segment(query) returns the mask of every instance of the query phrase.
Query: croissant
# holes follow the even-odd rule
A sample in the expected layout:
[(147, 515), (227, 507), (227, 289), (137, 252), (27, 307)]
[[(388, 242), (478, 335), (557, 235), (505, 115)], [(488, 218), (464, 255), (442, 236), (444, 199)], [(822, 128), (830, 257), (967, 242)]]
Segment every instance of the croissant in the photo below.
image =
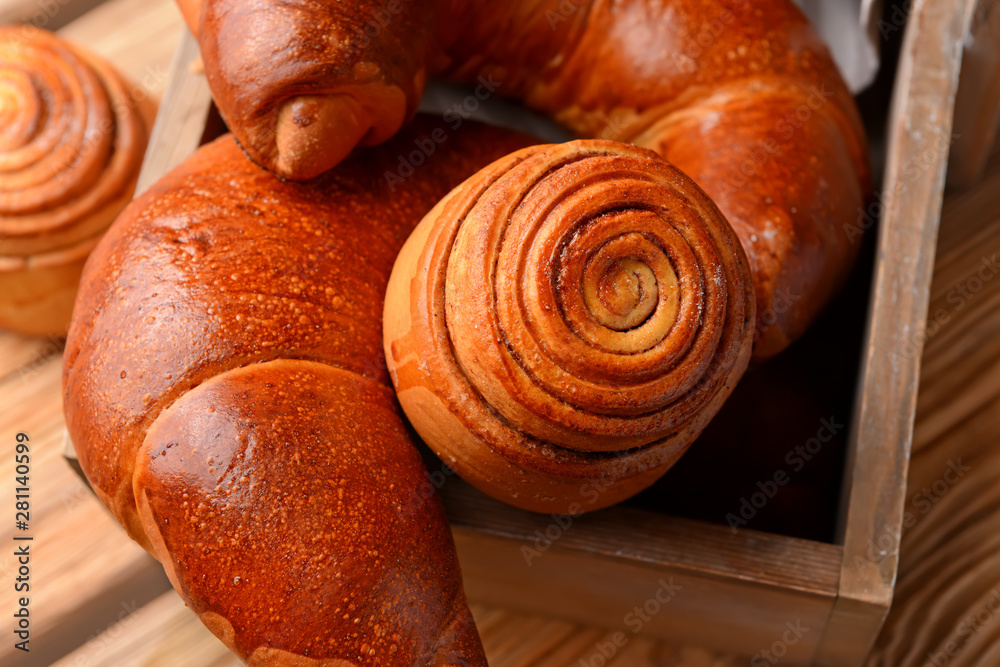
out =
[(471, 124), (455, 135), (411, 178), (391, 192), (381, 176), (413, 142), (427, 142), (437, 126), (423, 120), (386, 145), (353, 158), (324, 177), (308, 184), (285, 183), (251, 164), (228, 135), (207, 146), (129, 205), (98, 245), (85, 268), (66, 347), (63, 382), (66, 423), (81, 464), (96, 493), (132, 537), (158, 558), (187, 605), (240, 657), (252, 665), (486, 665), (482, 647), (464, 597), (454, 547), (444, 511), (398, 411), (381, 350), (381, 301), (395, 256), (421, 215), (471, 172), (531, 142), (524, 136)]
[[(844, 278), (856, 253), (851, 226), (869, 187), (865, 139), (851, 98), (820, 40), (790, 2), (607, 0), (508, 2), (256, 2), (180, 0), (201, 45), (209, 84), (233, 136), (204, 149), (127, 210), (87, 263), (78, 309), (67, 345), (64, 387), (67, 423), (88, 477), (126, 530), (159, 558), (179, 591), (207, 625), (249, 664), (483, 664), (446, 525), (436, 501), (412, 510), (423, 475), (393, 401), (390, 378), (417, 431), (445, 460), (486, 491), (531, 509), (572, 512), (607, 505), (652, 482), (679, 456), (720, 406), (751, 359), (765, 360), (799, 336)], [(475, 85), (469, 104), (495, 93), (521, 100), (591, 140), (525, 149), (530, 140), (466, 123), (467, 104), (455, 108), (434, 124), (405, 129), (429, 75)], [(382, 298), (396, 253), (418, 218), (429, 211), (395, 268), (381, 335)], [(573, 503), (585, 486), (599, 497), (586, 508)]]
[[(749, 333), (751, 361), (764, 362), (800, 336), (846, 277), (858, 250), (856, 217), (870, 188), (865, 138), (854, 103), (824, 45), (791, 2), (607, 0), (503, 2), (416, 0), (384, 6), (375, 2), (269, 3), (249, 11), (233, 0), (181, 3), (203, 47), (209, 84), (238, 141), (255, 162), (285, 177), (305, 180), (331, 167), (356, 147), (380, 143), (412, 114), (429, 75), (475, 86), (470, 96), (441, 119), (456, 128), (481, 99), (497, 94), (517, 99), (584, 136), (628, 142), (654, 150), (694, 182), (675, 180), (673, 196), (687, 202), (669, 209), (655, 194), (632, 209), (630, 174), (610, 174), (625, 181), (618, 205), (603, 202), (612, 185), (574, 215), (553, 215), (602, 173), (589, 174), (566, 153), (565, 188), (526, 167), (541, 156), (473, 179), (428, 217), (439, 231), (422, 231), (404, 255), (387, 299), (385, 349), (399, 398), (414, 428), (435, 451), (480, 489), (524, 508), (573, 513), (584, 488), (590, 510), (616, 502), (650, 484), (674, 462), (712, 417), (745, 367), (742, 345), (735, 342), (743, 315), (756, 319)], [(723, 242), (713, 261), (682, 262), (678, 248), (706, 246), (703, 242), (667, 240), (663, 235), (692, 217), (715, 231), (721, 227), (701, 195), (704, 190), (738, 236), (749, 263), (755, 307), (741, 306), (738, 253)], [(709, 320), (680, 311), (720, 272), (727, 275), (727, 302)], [(394, 185), (414, 168), (403, 159), (386, 181)], [(544, 206), (528, 195), (537, 183), (553, 196)], [(463, 234), (491, 239), (460, 243)], [(620, 158), (652, 160), (627, 151)], [(457, 233), (460, 221), (476, 231)], [(630, 340), (615, 349), (607, 339)]]
[(67, 329), (82, 266), (103, 232), (132, 197), (156, 106), (143, 94), (136, 95), (113, 68), (99, 58), (38, 28), (0, 26), (0, 327), (30, 334), (64, 335)]
[(242, 3), (238, 0), (180, 0), (181, 7), (201, 46), (208, 81), (224, 119), (253, 161), (287, 178), (308, 179), (334, 166), (355, 147), (377, 144), (390, 136), (415, 112), (426, 80), (437, 75), (471, 86), (472, 95), (443, 116), (448, 126), (457, 128), (485, 97), (500, 95), (519, 100), (565, 125), (580, 136), (629, 142), (658, 151), (708, 193), (740, 236), (751, 262), (757, 299), (754, 362), (771, 357), (801, 335), (846, 277), (857, 251), (858, 215), (870, 187), (865, 136), (853, 100), (821, 40), (791, 0), (505, 0), (411, 0), (388, 3), (373, 0)]

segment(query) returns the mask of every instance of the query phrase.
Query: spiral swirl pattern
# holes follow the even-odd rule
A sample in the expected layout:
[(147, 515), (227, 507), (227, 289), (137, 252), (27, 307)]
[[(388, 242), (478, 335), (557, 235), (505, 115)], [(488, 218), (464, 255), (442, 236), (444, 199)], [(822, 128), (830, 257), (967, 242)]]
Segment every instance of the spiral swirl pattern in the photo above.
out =
[[(581, 141), (527, 149), (500, 161), (463, 184), (425, 218), (398, 261), (391, 280), (386, 309), (387, 355), (402, 405), (419, 433), (447, 462), (480, 488), (529, 509), (561, 511), (582, 480), (600, 478), (620, 486), (600, 499), (600, 507), (638, 491), (665, 471), (714, 415), (748, 364), (755, 311), (749, 267), (739, 240), (717, 208), (691, 180), (651, 151), (612, 142)], [(398, 308), (409, 312), (408, 320), (393, 313)]]
[[(111, 67), (45, 31), (22, 27), (0, 28), (0, 279), (14, 291), (0, 306), (0, 326), (36, 333), (51, 329), (64, 330), (70, 316), (64, 293), (47, 313), (36, 306), (26, 318), (23, 304), (46, 299), (50, 295), (25, 289), (25, 283), (39, 282), (54, 290), (73, 290), (80, 270), (67, 270), (64, 264), (81, 264), (99, 236), (131, 198), (147, 139), (147, 122), (140, 107), (146, 100), (129, 94), (122, 79)], [(41, 281), (26, 274), (49, 271)]]

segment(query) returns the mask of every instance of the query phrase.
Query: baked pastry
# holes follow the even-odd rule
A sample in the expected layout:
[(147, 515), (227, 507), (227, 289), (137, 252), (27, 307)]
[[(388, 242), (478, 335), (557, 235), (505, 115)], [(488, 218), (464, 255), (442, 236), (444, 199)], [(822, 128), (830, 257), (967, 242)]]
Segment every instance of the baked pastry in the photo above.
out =
[(30, 334), (66, 335), (82, 265), (106, 228), (132, 197), (156, 106), (144, 94), (136, 95), (109, 64), (39, 28), (0, 27), (0, 327)]
[[(379, 355), (381, 299), (393, 258), (417, 219), (435, 206), (423, 230), (400, 270), (399, 309), (389, 306), (386, 347), (405, 404), (404, 372), (439, 363), (421, 351), (448, 349), (437, 317), (465, 322), (455, 335), (473, 346), (454, 356), (476, 392), (507, 397), (466, 416), (453, 411), (452, 383), (421, 379), (413, 384), (446, 408), (430, 418), (409, 415), (428, 443), (483, 489), (534, 510), (569, 511), (584, 478), (604, 506), (656, 479), (709, 420), (752, 356), (763, 361), (799, 335), (845, 277), (856, 251), (849, 229), (869, 185), (864, 137), (850, 96), (822, 44), (790, 2), (483, 2), (350, 2), (297, 2), (180, 1), (201, 45), (210, 87), (239, 145), (255, 163), (302, 184), (283, 182), (242, 162), (232, 138), (204, 150), (127, 211), (88, 265), (79, 307), (97, 317), (74, 320), (66, 355), (67, 420), (87, 475), (122, 524), (163, 562), (179, 591), (210, 628), (250, 664), (395, 663), (481, 664), (441, 508), (399, 513), (420, 483), (420, 470), (388, 392), (389, 376)], [(632, 142), (640, 147), (587, 141), (508, 154), (531, 142), (468, 124), (460, 108), (442, 119), (450, 129), (423, 124), (397, 134), (414, 111), (429, 75), (472, 84), (476, 100), (496, 93), (522, 100), (584, 136)], [(563, 367), (530, 357), (535, 328), (559, 326), (571, 322), (541, 357), (567, 353)], [(594, 355), (569, 339), (598, 320), (586, 336), (591, 347), (620, 347), (617, 358)], [(514, 244), (506, 255), (497, 234), (526, 239), (544, 227), (544, 247)], [(525, 395), (536, 374), (559, 375), (546, 396)], [(499, 321), (528, 348), (490, 339)], [(420, 530), (427, 544), (375, 538)], [(464, 430), (481, 441), (448, 450)], [(450, 279), (442, 255), (467, 267)], [(486, 441), (467, 422), (486, 415)], [(514, 430), (510, 440), (489, 430), (498, 421)], [(421, 326), (438, 340), (404, 339)], [(404, 158), (424, 145), (418, 167)], [(473, 222), (464, 239), (456, 223)], [(568, 226), (538, 224), (561, 217)]]
[(505, 0), (414, 0), (386, 4), (380, 0), (283, 2), (267, 0), (250, 4), (236, 0), (181, 0), (181, 7), (201, 45), (208, 81), (224, 119), (252, 160), (286, 178), (307, 179), (333, 166), (354, 148), (384, 142), (415, 112), (427, 77), (438, 76), (471, 86), (470, 97), (444, 115), (447, 127), (459, 126), (481, 100), (496, 95), (512, 98), (559, 121), (580, 136), (633, 143), (658, 151), (708, 193), (741, 237), (753, 270), (758, 315), (753, 358), (762, 362), (800, 336), (844, 280), (857, 252), (858, 216), (870, 187), (865, 136), (853, 101), (824, 44), (791, 0), (578, 0)]
[[(846, 276), (858, 248), (856, 218), (869, 187), (864, 139), (852, 101), (823, 46), (800, 15), (786, 3), (667, 3), (635, 2), (584, 4), (547, 27), (523, 2), (510, 18), (526, 36), (515, 42), (494, 14), (474, 22), (446, 50), (454, 58), (447, 71), (459, 80), (495, 76), (504, 90), (588, 136), (610, 135), (653, 149), (682, 171), (652, 179), (653, 155), (623, 147), (576, 143), (498, 165), (471, 179), (429, 215), (400, 256), (386, 301), (386, 355), (403, 409), (424, 441), (466, 480), (498, 499), (533, 511), (575, 514), (611, 505), (649, 486), (672, 465), (707, 425), (745, 369), (744, 342), (758, 363), (778, 353), (799, 336)], [(726, 238), (702, 198), (703, 189), (719, 207), (748, 255), (753, 288), (735, 270), (742, 254), (717, 239)], [(725, 307), (684, 317), (683, 308), (701, 308), (711, 286), (726, 294)], [(693, 237), (691, 229), (712, 230), (710, 244)], [(752, 289), (757, 308), (743, 303), (743, 289)], [(715, 257), (688, 258), (711, 244)], [(685, 43), (696, 51), (663, 52)], [(740, 317), (756, 319), (746, 330)]]
[(482, 648), (465, 601), (452, 539), (441, 504), (399, 413), (381, 351), (382, 298), (394, 258), (420, 216), (469, 173), (530, 142), (522, 135), (469, 124), (392, 193), (382, 175), (413, 142), (430, 140), (433, 121), (409, 127), (396, 140), (358, 156), (309, 185), (281, 181), (250, 163), (228, 135), (205, 147), (134, 201), (99, 243), (86, 266), (64, 357), (64, 407), (67, 426), (83, 469), (99, 497), (132, 537), (159, 559), (184, 601), (230, 648), (251, 665), (485, 665)]
[(751, 352), (755, 306), (750, 269), (739, 239), (714, 204), (691, 180), (652, 151), (615, 142), (589, 140), (528, 148), (503, 158), (456, 188), (426, 216), (400, 253), (389, 284), (384, 315), (385, 353), (401, 405), (418, 433), (462, 477), (490, 495), (533, 511), (575, 514), (615, 504), (649, 485), (670, 467), (711, 420), (746, 369)]

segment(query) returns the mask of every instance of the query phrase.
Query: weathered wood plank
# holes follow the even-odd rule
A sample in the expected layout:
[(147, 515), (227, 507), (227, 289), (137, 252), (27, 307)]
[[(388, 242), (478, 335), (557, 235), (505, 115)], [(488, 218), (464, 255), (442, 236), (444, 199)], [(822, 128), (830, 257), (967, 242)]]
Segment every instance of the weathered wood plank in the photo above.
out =
[(172, 61), (170, 82), (162, 101), (156, 123), (153, 128), (137, 187), (137, 193), (141, 193), (150, 185), (192, 154), (202, 142), (208, 117), (212, 104), (211, 94), (204, 76), (191, 70), (193, 64), (200, 56), (200, 50), (193, 36), (185, 28), (180, 44)]
[(0, 25), (7, 24), (25, 23), (40, 28), (56, 31), (82, 16), (100, 4), (104, 0), (0, 0)]
[[(594, 657), (601, 655), (599, 647), (614, 641), (613, 633), (580, 627), (567, 622), (517, 614), (474, 604), (473, 612), (482, 635), (490, 665), (494, 667), (579, 667), (581, 661), (605, 664), (610, 667), (744, 667), (747, 660), (704, 650), (673, 646), (634, 637), (609, 660), (602, 662)], [(175, 594), (167, 593), (57, 662), (51, 667), (77, 667), (81, 665), (113, 665), (117, 667), (171, 667), (182, 664), (186, 667), (238, 667), (242, 663), (198, 621)]]
[(1000, 11), (993, 0), (977, 0), (969, 36), (963, 43), (962, 74), (955, 102), (955, 143), (950, 154), (947, 181), (949, 186), (966, 187), (973, 184), (981, 177), (995, 139), (1000, 113)]
[(894, 604), (869, 665), (873, 667), (914, 667), (927, 664), (992, 665), (1000, 661), (1000, 626), (994, 614), (1000, 606), (1000, 485), (996, 484), (1000, 474), (1000, 368), (1000, 151), (995, 151), (983, 179), (970, 189), (949, 195), (945, 200), (930, 306), (932, 327), (927, 330), (909, 481), (906, 530), (902, 539), (900, 568)]
[(161, 567), (136, 544), (129, 539), (63, 459), (61, 447), (63, 427), (60, 384), (62, 357), (54, 354), (27, 375), (11, 374), (0, 385), (0, 415), (4, 416), (0, 434), (6, 455), (0, 458), (0, 477), (5, 496), (12, 499), (15, 475), (14, 438), (19, 431), (30, 436), (30, 511), (27, 531), (16, 529), (13, 514), (0, 524), (0, 542), (8, 546), (0, 557), (0, 606), (14, 611), (19, 594), (13, 588), (20, 567), (14, 556), (15, 537), (31, 536), (29, 589), (23, 592), (30, 600), (31, 627), (30, 654), (15, 649), (13, 641), (0, 642), (0, 663), (11, 667), (48, 664), (114, 622), (120, 613), (139, 607), (169, 586)]
[[(47, 665), (115, 624), (119, 617), (137, 609), (170, 587), (160, 566), (124, 533), (62, 457), (63, 422), (61, 380), (62, 340), (28, 337), (2, 332), (0, 336), (0, 442), (4, 443), (0, 467), (0, 490), (5, 498), (12, 499), (15, 475), (14, 436), (23, 431), (31, 437), (30, 518), (28, 531), (17, 530), (12, 513), (0, 526), (0, 541), (6, 545), (0, 557), (0, 607), (12, 614), (18, 597), (13, 585), (18, 568), (13, 555), (14, 534), (31, 537), (30, 585), (31, 641), (28, 655), (15, 649), (12, 640), (0, 643), (0, 665)], [(126, 73), (136, 85), (136, 94), (158, 97), (166, 81), (167, 66), (182, 25), (171, 0), (113, 0), (60, 31), (62, 35), (105, 56)], [(53, 3), (30, 2), (33, 7), (53, 6), (63, 15), (78, 3), (61, 1)], [(11, 10), (14, 4), (25, 7), (28, 3), (8, 3), (2, 10)], [(143, 80), (146, 72), (164, 74)], [(59, 23), (53, 18), (45, 27), (56, 27)]]
[(727, 528), (618, 506), (583, 516), (561, 526), (550, 517), (520, 511), (489, 498), (456, 479), (442, 489), (462, 565), (467, 594), (472, 601), (533, 614), (548, 615), (622, 634), (625, 639), (662, 639), (673, 645), (708, 646), (728, 653), (752, 655), (780, 640), (790, 622), (810, 629), (786, 648), (785, 664), (806, 664), (815, 651), (836, 596), (840, 573), (841, 547), (747, 530), (733, 532)]
[(905, 485), (919, 377), (920, 331), (924, 330), (952, 124), (952, 112), (960, 62), (956, 47), (967, 33), (974, 0), (919, 0), (912, 4), (895, 84), (892, 111), (888, 128), (888, 153), (883, 185), (877, 195), (882, 204), (876, 266), (857, 414), (854, 420), (848, 470), (849, 500), (843, 533), (844, 555), (841, 571), (840, 595), (815, 660), (820, 665), (858, 665), (874, 643), (891, 602), (898, 563), (898, 538), (903, 516)]

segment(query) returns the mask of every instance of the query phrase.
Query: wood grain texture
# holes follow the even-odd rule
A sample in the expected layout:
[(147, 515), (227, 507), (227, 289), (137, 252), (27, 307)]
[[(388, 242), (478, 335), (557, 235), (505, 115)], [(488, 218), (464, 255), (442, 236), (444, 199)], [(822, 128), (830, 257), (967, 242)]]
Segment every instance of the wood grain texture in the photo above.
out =
[(0, 0), (0, 24), (28, 23), (37, 27), (55, 31), (65, 26), (72, 21), (80, 17), (100, 4), (103, 0), (58, 0), (54, 2), (42, 2), (38, 0)]
[(930, 321), (922, 333), (925, 343), (907, 496), (896, 599), (869, 663), (870, 667), (908, 667), (927, 664), (994, 665), (1000, 658), (1000, 556), (1000, 485), (996, 484), (1000, 464), (1000, 336), (1000, 152), (994, 151), (981, 181), (965, 191), (950, 194), (944, 202), (938, 256), (930, 298)]
[[(11, 641), (0, 644), (0, 665), (46, 665), (100, 633), (170, 587), (159, 565), (124, 533), (61, 457), (63, 425), (60, 380), (62, 342), (56, 338), (30, 338), (0, 331), (0, 432), (7, 454), (0, 461), (0, 490), (5, 498), (13, 498), (14, 459), (11, 445), (17, 432), (27, 432), (31, 439), (31, 519), (27, 533), (32, 536), (32, 588), (30, 592), (32, 621), (31, 654), (15, 650)], [(137, 86), (142, 80), (135, 75), (150, 69), (165, 72), (173, 45), (180, 33), (181, 23), (171, 0), (144, 0), (140, 2), (113, 1), (59, 33), (93, 50), (124, 70)], [(13, 547), (0, 554), (0, 606), (7, 611), (15, 608)], [(12, 545), (14, 526), (5, 522), (0, 537), (5, 545)], [(63, 17), (83, 2), (60, 2), (58, 17)], [(21, 2), (20, 6), (39, 9), (41, 2)], [(159, 95), (155, 86), (146, 89), (151, 96)], [(58, 27), (55, 17), (45, 27)]]
[(204, 139), (204, 132), (211, 106), (211, 96), (204, 76), (190, 70), (200, 57), (197, 44), (189, 32), (185, 29), (169, 70), (172, 75), (161, 105), (161, 111), (153, 128), (147, 153), (137, 185), (137, 193), (141, 194), (153, 183), (194, 152)]
[[(171, 591), (123, 620), (105, 634), (94, 638), (51, 666), (54, 667), (78, 667), (82, 665), (113, 665), (117, 667), (172, 667), (179, 664), (201, 667), (237, 667), (242, 664), (189, 611)], [(568, 622), (524, 615), (475, 604), (472, 610), (481, 630), (491, 667), (578, 667), (581, 660), (591, 660), (600, 655), (597, 647), (613, 641), (613, 633), (579, 626)], [(746, 665), (746, 659), (695, 648), (671, 646), (637, 637), (632, 639), (604, 664), (609, 667), (741, 667)]]
[(955, 102), (955, 143), (950, 154), (947, 180), (949, 187), (967, 187), (977, 182), (982, 175), (994, 141), (1000, 119), (1000, 12), (993, 0), (977, 0), (973, 15), (969, 38), (965, 40), (962, 58), (962, 74)]
[[(15, 650), (11, 641), (0, 644), (0, 663), (7, 665), (41, 665), (56, 658), (114, 622), (123, 611), (130, 612), (169, 586), (157, 563), (123, 533), (84, 484), (61, 457), (62, 415), (60, 384), (61, 354), (54, 353), (23, 367), (24, 372), (10, 372), (0, 383), (0, 413), (4, 422), (0, 433), (10, 454), (16, 433), (25, 431), (31, 439), (30, 518), (28, 531), (15, 531), (12, 520), (4, 523), (0, 538), (5, 545), (13, 545), (14, 534), (31, 536), (30, 609), (32, 617), (31, 654)], [(14, 579), (17, 567), (11, 546), (0, 558), (0, 603), (6, 609), (15, 609)], [(13, 498), (14, 460), (13, 454), (0, 458), (0, 477), (6, 497)], [(28, 339), (18, 339), (26, 351), (38, 349)], [(13, 348), (12, 334), (3, 334), (0, 339)]]
[(727, 528), (620, 507), (585, 515), (561, 526), (552, 517), (522, 512), (484, 496), (457, 480), (442, 489), (463, 568), (469, 600), (527, 613), (546, 615), (623, 634), (627, 639), (663, 639), (672, 645), (706, 646), (735, 654), (753, 655), (779, 641), (790, 622), (810, 629), (787, 648), (786, 664), (806, 664), (815, 650), (836, 595), (840, 563), (840, 547), (751, 531), (732, 532)]
[[(833, 545), (747, 530), (733, 531), (727, 528), (620, 506), (574, 518), (553, 542), (553, 550), (593, 554), (597, 560), (634, 565), (647, 564), (721, 580), (739, 580), (763, 588), (781, 588), (819, 597), (832, 597), (835, 593), (839, 575), (840, 548)], [(466, 535), (475, 532), (512, 541), (518, 554), (510, 570), (532, 567), (546, 558), (549, 550), (535, 545), (538, 530), (544, 534), (554, 522), (553, 517), (525, 512), (485, 496), (459, 480), (453, 480), (441, 490), (454, 530)], [(520, 546), (533, 547), (538, 553), (521, 552)]]
[[(856, 665), (871, 648), (891, 601), (898, 559), (898, 541), (886, 542), (885, 535), (898, 535), (903, 515), (904, 489), (919, 376), (920, 341), (913, 337), (924, 326), (951, 131), (953, 101), (958, 83), (959, 58), (955, 46), (968, 31), (973, 0), (924, 0), (913, 3), (898, 71), (889, 126), (887, 162), (882, 190), (876, 196), (882, 205), (876, 266), (858, 408), (854, 419), (847, 485), (849, 498), (843, 532), (844, 549), (839, 597), (815, 661), (821, 665)], [(882, 541), (887, 546), (873, 548)]]
[(189, 653), (198, 657), (196, 663), (184, 661), (184, 664), (196, 664), (200, 667), (239, 667), (244, 664), (221, 642), (204, 627), (173, 591), (168, 591), (130, 616), (124, 618), (114, 627), (90, 640), (57, 662), (51, 667), (77, 667), (81, 665), (114, 665), (122, 667), (172, 667), (179, 664), (177, 656)]

